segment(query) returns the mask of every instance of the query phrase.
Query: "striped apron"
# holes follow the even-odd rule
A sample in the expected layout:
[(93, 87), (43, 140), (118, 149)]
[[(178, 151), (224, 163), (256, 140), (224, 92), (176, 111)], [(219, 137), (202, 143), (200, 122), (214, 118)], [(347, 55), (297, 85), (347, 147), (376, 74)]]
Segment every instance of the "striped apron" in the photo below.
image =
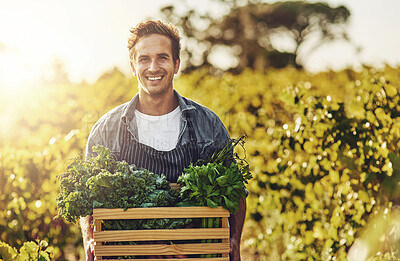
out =
[(154, 173), (160, 174), (164, 174), (169, 182), (176, 182), (178, 177), (180, 176), (184, 169), (190, 165), (190, 163), (195, 163), (199, 158), (199, 150), (196, 135), (190, 118), (187, 119), (187, 125), (189, 132), (190, 142), (184, 145), (177, 147), (170, 151), (159, 151), (151, 147), (137, 141), (128, 130), (124, 128), (122, 135), (123, 140), (119, 161), (125, 160), (129, 164), (134, 164), (139, 168), (144, 168)]

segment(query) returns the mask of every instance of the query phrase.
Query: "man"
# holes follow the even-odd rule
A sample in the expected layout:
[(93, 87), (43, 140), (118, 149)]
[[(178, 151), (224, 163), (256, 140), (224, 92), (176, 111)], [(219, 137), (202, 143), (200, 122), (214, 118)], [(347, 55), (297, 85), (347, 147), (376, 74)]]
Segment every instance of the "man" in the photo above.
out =
[[(148, 169), (155, 173), (164, 173), (170, 182), (176, 182), (177, 178), (190, 163), (209, 156), (228, 141), (229, 136), (219, 117), (207, 108), (179, 95), (174, 89), (173, 84), (174, 75), (178, 73), (180, 62), (180, 38), (178, 30), (174, 26), (158, 21), (147, 21), (140, 23), (132, 29), (128, 44), (132, 70), (139, 83), (139, 90), (132, 100), (115, 108), (99, 119), (94, 126), (88, 138), (86, 156), (93, 156), (92, 146), (99, 144), (108, 147), (118, 160), (124, 160), (131, 164)], [(240, 239), (245, 216), (245, 201), (241, 201), (239, 213), (230, 217), (231, 245), (231, 260), (240, 260)], [(91, 217), (81, 218), (81, 224), (87, 260), (93, 260), (93, 232), (90, 225)]]

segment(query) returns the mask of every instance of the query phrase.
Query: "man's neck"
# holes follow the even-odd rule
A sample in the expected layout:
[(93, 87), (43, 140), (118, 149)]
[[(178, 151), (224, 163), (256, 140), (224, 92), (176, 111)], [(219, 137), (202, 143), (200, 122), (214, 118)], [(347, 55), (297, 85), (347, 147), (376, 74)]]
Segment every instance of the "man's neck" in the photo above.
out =
[(136, 109), (144, 114), (156, 116), (164, 115), (173, 111), (179, 105), (178, 100), (174, 93), (173, 89), (159, 96), (149, 95), (140, 90), (139, 91), (139, 98)]

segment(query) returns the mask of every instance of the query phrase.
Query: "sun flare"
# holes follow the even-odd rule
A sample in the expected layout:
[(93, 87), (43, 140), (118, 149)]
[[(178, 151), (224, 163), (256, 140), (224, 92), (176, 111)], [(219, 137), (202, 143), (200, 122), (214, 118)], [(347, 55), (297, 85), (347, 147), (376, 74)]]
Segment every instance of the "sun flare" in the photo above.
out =
[(22, 94), (30, 86), (35, 82), (38, 81), (38, 76), (36, 70), (31, 66), (17, 53), (9, 51), (5, 51), (7, 52), (0, 53), (0, 85), (1, 93), (6, 94)]

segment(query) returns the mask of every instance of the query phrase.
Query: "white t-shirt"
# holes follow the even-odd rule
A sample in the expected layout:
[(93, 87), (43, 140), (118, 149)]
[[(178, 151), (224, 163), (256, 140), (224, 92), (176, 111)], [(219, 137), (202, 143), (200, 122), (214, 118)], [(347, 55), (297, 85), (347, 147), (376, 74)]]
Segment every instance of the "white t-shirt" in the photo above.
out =
[(162, 151), (169, 151), (175, 148), (178, 140), (180, 118), (182, 113), (179, 106), (174, 110), (167, 114), (159, 116), (155, 116), (147, 115), (135, 110), (136, 121), (138, 128), (138, 138), (140, 143), (147, 145), (157, 150)]

